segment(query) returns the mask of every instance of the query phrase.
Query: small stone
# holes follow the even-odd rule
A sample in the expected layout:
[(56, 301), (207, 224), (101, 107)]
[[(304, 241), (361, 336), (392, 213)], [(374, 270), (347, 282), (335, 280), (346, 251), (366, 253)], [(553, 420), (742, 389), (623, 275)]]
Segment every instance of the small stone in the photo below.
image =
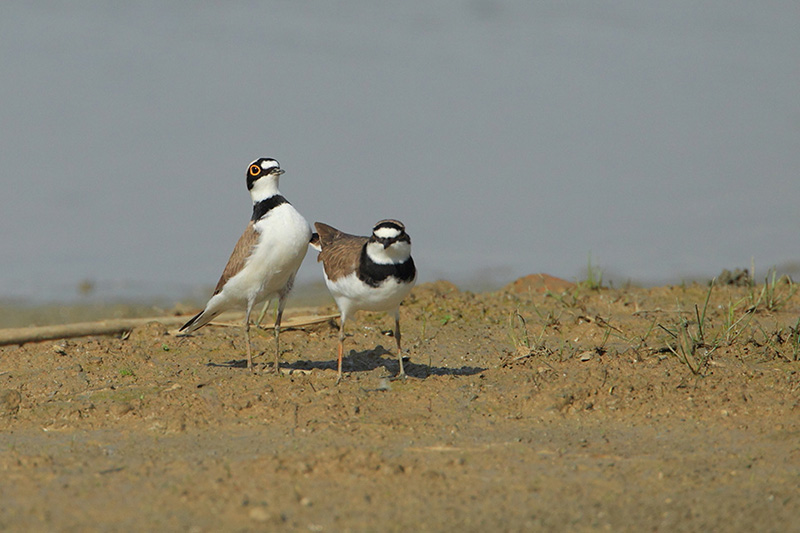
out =
[(121, 417), (130, 412), (134, 409), (130, 403), (124, 402), (114, 403), (109, 409), (111, 414), (117, 417)]
[(67, 355), (67, 349), (68, 345), (65, 341), (61, 341), (63, 342), (56, 343), (52, 346), (52, 350), (56, 355), (65, 356)]
[(0, 416), (13, 416), (18, 413), (21, 401), (21, 395), (17, 390), (0, 390)]
[(579, 355), (580, 361), (584, 362), (588, 361), (592, 359), (594, 355), (592, 351), (585, 351), (580, 354)]
[(270, 514), (265, 508), (261, 506), (253, 507), (249, 512), (249, 517), (253, 520), (259, 522), (266, 522), (270, 520)]

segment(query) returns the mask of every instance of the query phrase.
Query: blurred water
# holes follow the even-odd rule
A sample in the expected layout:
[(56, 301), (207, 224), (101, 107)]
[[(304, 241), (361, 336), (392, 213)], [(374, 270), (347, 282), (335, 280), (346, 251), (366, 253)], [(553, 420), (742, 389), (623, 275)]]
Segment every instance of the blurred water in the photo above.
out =
[[(482, 0), (380, 4), (351, 0), (340, 2), (213, 2), (179, 3), (5, 2), (0, 8), (0, 141), (4, 194), (0, 196), (0, 299), (57, 300), (76, 298), (80, 282), (89, 279), (102, 297), (178, 297), (213, 285), (251, 212), (244, 177), (247, 163), (260, 156), (275, 156), (286, 171), (280, 189), (310, 221), (322, 220), (349, 232), (367, 233), (376, 220), (392, 216), (407, 223), (422, 281), (443, 277), (454, 281), (500, 283), (534, 271), (570, 278), (582, 277), (588, 256), (611, 277), (649, 283), (716, 275), (722, 268), (786, 266), (798, 260), (800, 180), (800, 37), (797, 2), (693, 1), (541, 2)], [(310, 253), (299, 278), (306, 282), (319, 279), (319, 267)]]

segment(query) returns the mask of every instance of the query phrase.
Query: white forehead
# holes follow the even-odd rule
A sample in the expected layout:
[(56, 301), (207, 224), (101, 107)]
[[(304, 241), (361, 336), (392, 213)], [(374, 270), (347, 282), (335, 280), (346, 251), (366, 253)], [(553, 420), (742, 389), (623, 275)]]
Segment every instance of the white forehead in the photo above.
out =
[(387, 238), (389, 239), (398, 237), (400, 235), (400, 231), (396, 228), (390, 227), (381, 227), (374, 231), (374, 235), (380, 238)]
[(279, 165), (277, 161), (273, 160), (265, 160), (261, 162), (261, 167), (263, 170), (267, 170), (273, 168), (279, 168)]

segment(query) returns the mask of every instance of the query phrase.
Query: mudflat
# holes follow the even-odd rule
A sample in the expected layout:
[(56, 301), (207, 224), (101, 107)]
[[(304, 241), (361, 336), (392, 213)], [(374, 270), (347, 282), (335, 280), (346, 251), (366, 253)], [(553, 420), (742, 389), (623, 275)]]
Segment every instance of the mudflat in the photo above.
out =
[[(651, 288), (601, 288), (533, 274), (498, 291), (474, 294), (444, 281), (417, 286), (400, 310), (409, 379), (398, 381), (391, 318), (362, 312), (347, 330), (343, 382), (335, 386), (337, 327), (334, 319), (283, 331), (281, 373), (272, 372), (273, 334), (267, 329), (254, 335), (256, 372), (245, 369), (241, 327), (209, 326), (186, 338), (171, 334), (172, 328), (154, 320), (123, 335), (48, 341), (0, 348), (0, 530), (7, 531), (557, 531), (799, 531), (800, 515), (800, 297), (788, 279), (760, 285), (692, 285)], [(323, 315), (335, 312), (333, 305), (302, 313)]]

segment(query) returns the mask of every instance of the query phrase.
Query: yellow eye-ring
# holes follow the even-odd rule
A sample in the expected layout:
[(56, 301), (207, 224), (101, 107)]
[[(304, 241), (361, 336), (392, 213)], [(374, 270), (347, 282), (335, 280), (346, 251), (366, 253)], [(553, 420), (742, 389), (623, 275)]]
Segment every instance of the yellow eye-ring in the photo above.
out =
[(250, 166), (249, 171), (250, 175), (254, 176), (258, 175), (261, 171), (260, 165), (256, 165), (254, 164)]

